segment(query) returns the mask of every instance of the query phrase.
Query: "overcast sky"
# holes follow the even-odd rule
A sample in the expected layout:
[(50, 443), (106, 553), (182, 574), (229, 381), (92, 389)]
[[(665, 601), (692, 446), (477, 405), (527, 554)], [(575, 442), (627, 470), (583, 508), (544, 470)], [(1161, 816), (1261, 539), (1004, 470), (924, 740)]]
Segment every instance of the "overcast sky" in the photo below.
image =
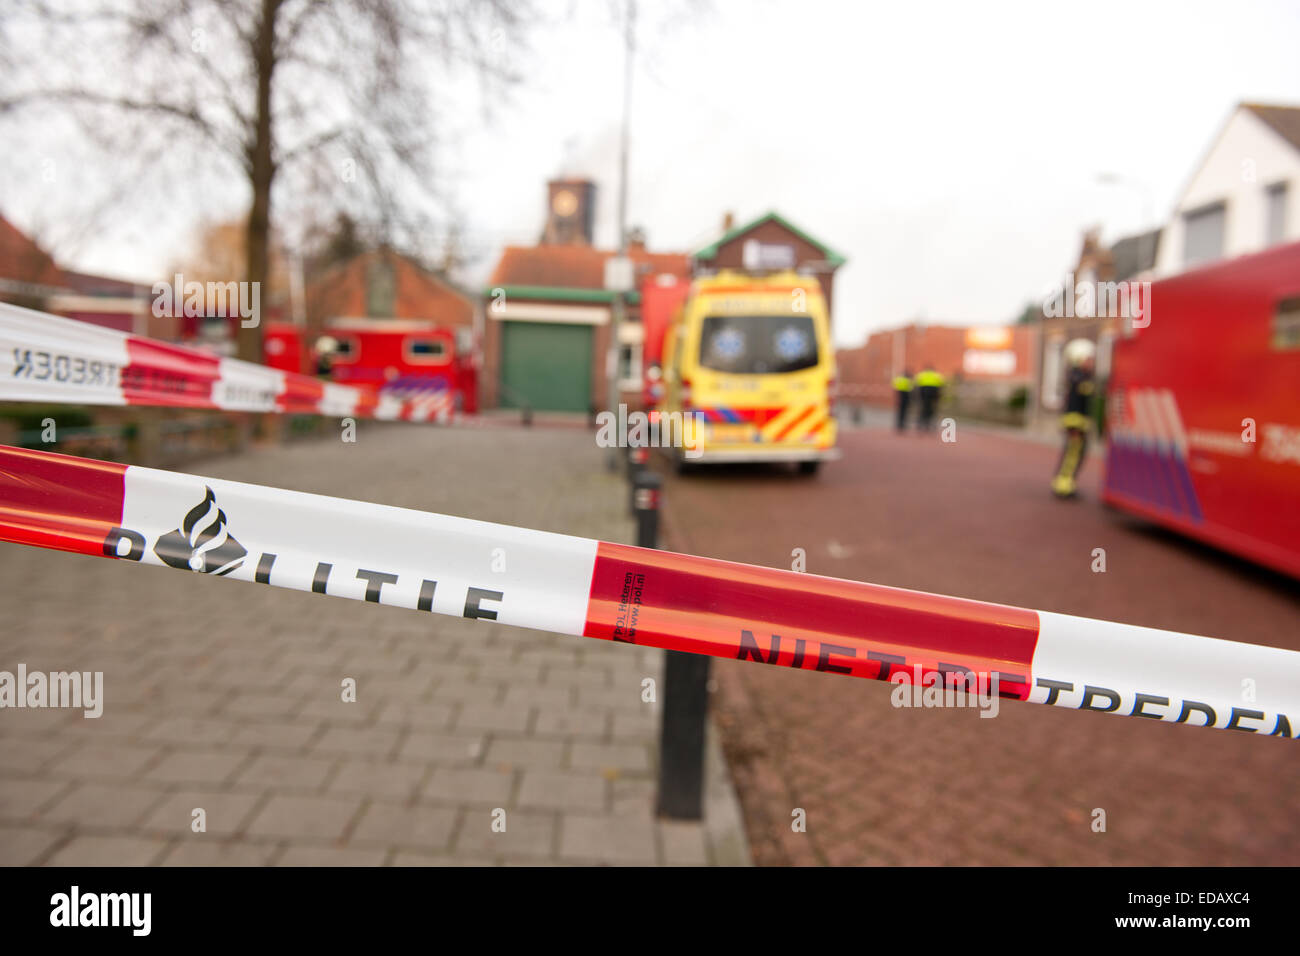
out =
[[(869, 331), (912, 321), (983, 324), (1009, 321), (1072, 267), (1083, 228), (1097, 223), (1111, 239), (1163, 219), (1236, 101), (1300, 103), (1300, 2), (1146, 3), (888, 3), (718, 0), (702, 11), (643, 0), (633, 89), (629, 222), (645, 227), (651, 249), (690, 251), (716, 238), (727, 209), (741, 222), (774, 208), (847, 257), (836, 285), (836, 339), (857, 345)], [(557, 22), (534, 35), (530, 51), (503, 50), (529, 77), (486, 121), (479, 108), (442, 102), (445, 182), (480, 258), (471, 279), (483, 282), (501, 244), (535, 242), (544, 212), (544, 181), (558, 174), (589, 174), (600, 184), (598, 243), (613, 246), (619, 121), (622, 103), (622, 47), (610, 2), (579, 0), (554, 6)], [(202, 208), (214, 218), (239, 215), (245, 200), (236, 181), (225, 196), (215, 190), (170, 217), (121, 222), (112, 232), (61, 243), (66, 265), (151, 281), (176, 259)], [(29, 180), (10, 176), (0, 186), (0, 209), (23, 227), (41, 216), (42, 199)], [(1099, 185), (1101, 172), (1125, 176), (1129, 185)]]

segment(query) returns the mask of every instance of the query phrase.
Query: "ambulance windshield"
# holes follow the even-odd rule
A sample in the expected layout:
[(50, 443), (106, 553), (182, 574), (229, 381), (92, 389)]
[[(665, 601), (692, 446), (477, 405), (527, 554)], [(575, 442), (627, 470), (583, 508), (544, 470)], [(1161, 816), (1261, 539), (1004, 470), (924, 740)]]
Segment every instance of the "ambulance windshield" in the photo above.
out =
[(699, 363), (705, 368), (733, 374), (763, 374), (793, 372), (815, 366), (818, 362), (818, 346), (812, 317), (808, 315), (772, 314), (766, 315), (709, 316), (702, 321)]

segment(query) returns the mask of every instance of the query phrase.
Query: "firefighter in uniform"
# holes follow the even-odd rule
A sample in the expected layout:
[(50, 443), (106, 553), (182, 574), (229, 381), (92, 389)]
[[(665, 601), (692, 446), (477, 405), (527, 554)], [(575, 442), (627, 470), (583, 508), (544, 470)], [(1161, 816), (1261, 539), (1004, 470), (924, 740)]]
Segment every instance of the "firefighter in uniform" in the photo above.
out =
[(317, 339), (315, 344), (316, 360), (316, 374), (321, 377), (330, 377), (334, 356), (338, 348), (338, 341), (331, 336), (326, 335)]
[(928, 364), (915, 378), (915, 384), (917, 388), (920, 406), (917, 421), (918, 430), (929, 431), (932, 427), (933, 419), (940, 395), (941, 390), (945, 383), (944, 377), (933, 369), (932, 365)]
[(1067, 366), (1067, 390), (1061, 424), (1064, 435), (1064, 446), (1057, 472), (1052, 481), (1052, 490), (1059, 498), (1068, 498), (1077, 495), (1077, 479), (1085, 457), (1089, 432), (1092, 421), (1093, 400), (1096, 388), (1094, 374), (1096, 347), (1090, 340), (1075, 338), (1064, 347), (1064, 356)]
[(910, 369), (905, 369), (901, 375), (895, 377), (892, 384), (895, 392), (897, 413), (896, 428), (899, 433), (904, 432), (906, 425), (906, 418), (914, 383)]

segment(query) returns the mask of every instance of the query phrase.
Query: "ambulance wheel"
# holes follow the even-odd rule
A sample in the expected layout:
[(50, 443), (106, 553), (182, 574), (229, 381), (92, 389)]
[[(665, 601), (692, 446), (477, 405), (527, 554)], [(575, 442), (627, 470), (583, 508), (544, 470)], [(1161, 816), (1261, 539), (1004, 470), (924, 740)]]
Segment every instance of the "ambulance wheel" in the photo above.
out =
[(798, 470), (800, 474), (810, 476), (814, 475), (818, 472), (821, 462), (818, 460), (804, 461), (798, 463)]

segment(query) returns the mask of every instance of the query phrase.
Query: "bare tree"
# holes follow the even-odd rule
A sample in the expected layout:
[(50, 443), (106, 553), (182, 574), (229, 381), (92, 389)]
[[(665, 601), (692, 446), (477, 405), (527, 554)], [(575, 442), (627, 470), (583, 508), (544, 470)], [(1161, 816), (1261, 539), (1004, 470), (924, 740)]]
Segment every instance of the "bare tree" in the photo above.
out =
[[(536, 13), (526, 0), (52, 0), (20, 0), (0, 25), (0, 124), (40, 111), (71, 115), (115, 163), (161, 164), (180, 153), (188, 163), (222, 156), (227, 174), (241, 174), (249, 189), (244, 280), (261, 283), (268, 278), (273, 201), (285, 184), (299, 183), (314, 197), (326, 183), (353, 217), (374, 221), (385, 235), (410, 227), (412, 191), (429, 191), (434, 182), (435, 87), (463, 97), (470, 78), (489, 99), (518, 78), (512, 69)], [(261, 359), (261, 331), (255, 327), (239, 331), (239, 356), (256, 361)]]

